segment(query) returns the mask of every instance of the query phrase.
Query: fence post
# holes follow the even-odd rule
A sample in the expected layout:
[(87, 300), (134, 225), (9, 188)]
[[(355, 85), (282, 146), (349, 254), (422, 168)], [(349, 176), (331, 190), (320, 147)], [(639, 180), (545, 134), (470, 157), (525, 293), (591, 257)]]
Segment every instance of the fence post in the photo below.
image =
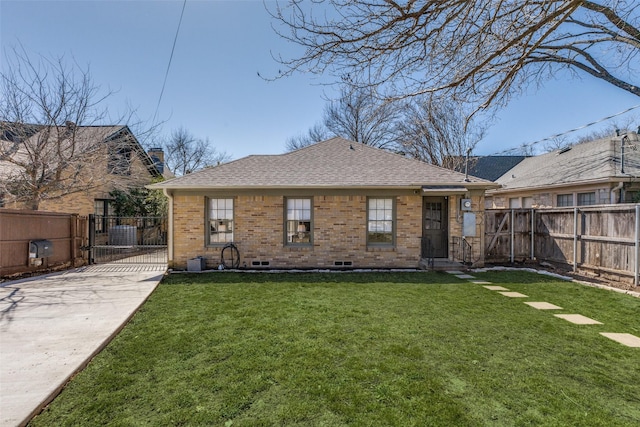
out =
[(89, 248), (88, 257), (88, 265), (94, 264), (94, 254), (95, 236), (96, 222), (96, 218), (95, 214), (90, 214), (88, 221), (88, 238), (89, 242), (88, 243)]
[(76, 268), (77, 250), (77, 232), (78, 214), (70, 214), (70, 250), (71, 266)]
[(640, 274), (640, 267), (638, 267), (638, 263), (640, 260), (640, 205), (636, 205), (636, 239), (635, 243), (636, 249), (635, 258), (635, 265), (633, 269), (634, 270), (633, 275), (633, 284), (638, 287), (638, 282)]
[(533, 262), (535, 255), (535, 210), (533, 207), (531, 210), (531, 224), (530, 228), (531, 236), (531, 248), (530, 257)]
[(573, 252), (573, 272), (577, 272), (577, 258), (578, 236), (578, 208), (574, 208), (574, 231)]
[(514, 215), (515, 217), (514, 209), (511, 209), (511, 214), (510, 221), (511, 219), (510, 230), (511, 241), (510, 252), (510, 261), (513, 265), (515, 256), (514, 257), (515, 247), (515, 235), (514, 230), (515, 226)]

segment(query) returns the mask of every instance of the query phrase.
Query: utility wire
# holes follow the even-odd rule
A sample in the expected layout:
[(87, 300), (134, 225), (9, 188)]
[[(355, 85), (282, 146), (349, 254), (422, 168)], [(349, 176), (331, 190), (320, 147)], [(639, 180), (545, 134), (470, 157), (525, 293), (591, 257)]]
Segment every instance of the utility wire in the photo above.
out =
[(181, 25), (186, 5), (186, 0), (184, 0), (180, 17), (177, 29), (175, 34), (170, 56), (169, 60), (165, 74), (163, 83), (162, 87), (153, 118), (153, 123), (155, 123), (165, 88), (175, 49), (177, 40)]
[(640, 104), (626, 109), (622, 111), (617, 113), (597, 120), (573, 129), (562, 132), (530, 143), (525, 143), (518, 147), (513, 148), (504, 150), (491, 155), (496, 155), (505, 154), (520, 150), (524, 148), (532, 147), (540, 143), (551, 140), (555, 138), (561, 137), (580, 130), (590, 127), (594, 125), (611, 119), (626, 113), (635, 109), (640, 108)]

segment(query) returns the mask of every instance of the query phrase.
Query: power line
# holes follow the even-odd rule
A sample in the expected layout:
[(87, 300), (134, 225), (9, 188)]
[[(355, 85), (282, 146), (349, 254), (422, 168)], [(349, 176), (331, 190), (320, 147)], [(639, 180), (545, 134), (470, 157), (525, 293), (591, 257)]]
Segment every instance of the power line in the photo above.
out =
[(177, 29), (175, 34), (172, 48), (169, 60), (165, 74), (163, 83), (162, 87), (153, 118), (153, 123), (155, 123), (166, 84), (174, 53), (178, 36), (180, 29), (185, 9), (187, 0), (184, 0), (180, 17)]
[(525, 143), (518, 147), (504, 150), (492, 155), (497, 155), (504, 154), (519, 150), (523, 148), (532, 147), (540, 143), (564, 136), (569, 134), (592, 126), (629, 112), (635, 109), (640, 108), (640, 104), (626, 109), (622, 111), (586, 124), (579, 127), (556, 134), (530, 143)]

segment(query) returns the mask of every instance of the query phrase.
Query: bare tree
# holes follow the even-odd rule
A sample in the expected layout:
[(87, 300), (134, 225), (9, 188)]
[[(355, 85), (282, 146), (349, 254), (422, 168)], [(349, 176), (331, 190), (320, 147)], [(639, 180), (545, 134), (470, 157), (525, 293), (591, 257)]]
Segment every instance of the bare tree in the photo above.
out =
[(618, 133), (623, 134), (629, 131), (636, 131), (640, 128), (633, 124), (638, 122), (638, 118), (634, 117), (628, 117), (623, 120), (617, 120), (610, 123), (605, 127), (595, 131), (593, 131), (578, 138), (575, 141), (572, 145), (583, 143), (605, 138), (610, 138), (616, 136)]
[(342, 86), (339, 99), (329, 101), (324, 110), (322, 122), (309, 129), (308, 134), (290, 138), (287, 142), (286, 147), (288, 151), (304, 147), (331, 137), (338, 136), (357, 142), (379, 148), (390, 149), (394, 148), (396, 141), (396, 134), (395, 130), (396, 122), (400, 117), (397, 103), (381, 101), (379, 97), (366, 88), (353, 87), (348, 83)]
[(479, 141), (484, 137), (486, 126), (467, 121), (464, 105), (448, 100), (439, 99), (432, 96), (424, 96), (406, 100), (403, 113), (403, 120), (398, 123), (398, 146), (405, 154), (432, 164), (455, 170), (462, 170), (467, 153), (471, 153)]
[(187, 174), (206, 167), (210, 167), (230, 160), (231, 156), (225, 152), (218, 152), (210, 143), (208, 139), (202, 139), (196, 137), (183, 127), (180, 127), (172, 132), (170, 136), (165, 142), (164, 146), (165, 154), (165, 162), (170, 171), (179, 176)]
[(323, 124), (317, 123), (308, 130), (307, 134), (303, 134), (287, 139), (285, 146), (286, 151), (294, 151), (327, 139), (333, 136)]
[[(99, 126), (107, 117), (107, 111), (101, 106), (112, 93), (102, 91), (93, 83), (89, 70), (80, 68), (77, 64), (70, 66), (62, 57), (51, 59), (41, 57), (34, 61), (24, 50), (15, 49), (4, 55), (5, 62), (0, 78), (0, 196), (7, 202), (14, 202), (32, 209), (38, 209), (42, 201), (56, 199), (105, 185), (113, 177), (130, 173), (130, 159), (132, 151), (132, 135), (126, 126)], [(97, 159), (104, 159), (111, 155), (107, 171), (97, 167)], [(121, 182), (114, 178), (114, 183)]]
[(575, 144), (571, 143), (566, 135), (559, 136), (553, 137), (545, 141), (544, 148), (547, 152), (551, 152), (557, 150), (561, 150), (569, 147)]
[(341, 96), (338, 100), (329, 103), (324, 112), (324, 125), (332, 134), (360, 143), (378, 148), (391, 149), (396, 143), (395, 124), (399, 117), (398, 110), (396, 103), (382, 101), (371, 89), (354, 87), (349, 83), (342, 87)]
[(280, 75), (288, 75), (297, 71), (323, 73), (330, 71), (340, 78), (348, 74), (354, 76), (361, 87), (376, 88), (387, 97), (400, 98), (436, 92), (469, 102), (481, 109), (506, 103), (510, 95), (530, 82), (540, 82), (560, 70), (568, 70), (577, 75), (589, 75), (629, 92), (640, 96), (636, 59), (640, 48), (640, 2), (630, 0), (468, 1), (447, 0), (427, 1), (359, 0), (333, 0), (305, 2), (291, 0), (270, 10), (276, 24), (274, 28), (283, 37), (304, 47), (303, 55), (292, 58), (276, 58), (286, 67)]

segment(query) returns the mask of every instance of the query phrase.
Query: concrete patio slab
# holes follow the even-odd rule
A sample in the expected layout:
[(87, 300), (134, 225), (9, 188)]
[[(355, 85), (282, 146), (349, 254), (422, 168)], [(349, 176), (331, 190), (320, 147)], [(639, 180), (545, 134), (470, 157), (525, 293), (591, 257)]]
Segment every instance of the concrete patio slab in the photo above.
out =
[(467, 274), (459, 274), (461, 275), (456, 275), (457, 278), (464, 279), (475, 279), (475, 277)]
[(461, 275), (465, 274), (464, 272), (455, 270), (451, 270), (453, 271), (446, 271), (446, 273), (454, 275)]
[(518, 292), (498, 292), (501, 294), (508, 297), (513, 298), (528, 298), (528, 296)]
[(484, 284), (488, 285), (493, 283), (492, 282), (486, 281), (473, 281), (471, 282), (475, 284), (486, 285)]
[(3, 283), (0, 287), (0, 330), (2, 344), (0, 350), (0, 427), (11, 427), (25, 424), (58, 394), (68, 379), (85, 366), (123, 327), (156, 287), (166, 271), (166, 265), (147, 266), (118, 264), (95, 266), (73, 270), (62, 273)]
[(496, 291), (508, 291), (510, 290), (501, 286), (498, 286), (494, 285), (492, 286), (482, 286), (485, 288), (489, 290)]
[(638, 337), (628, 333), (602, 333), (600, 334), (608, 338), (626, 346), (636, 348), (640, 348), (640, 337)]
[(579, 314), (557, 314), (553, 316), (563, 319), (575, 324), (583, 325), (598, 324), (603, 324), (600, 322), (595, 320)]
[(553, 304), (546, 302), (526, 302), (524, 303), (534, 308), (541, 310), (555, 310), (562, 309), (562, 307), (557, 306)]

